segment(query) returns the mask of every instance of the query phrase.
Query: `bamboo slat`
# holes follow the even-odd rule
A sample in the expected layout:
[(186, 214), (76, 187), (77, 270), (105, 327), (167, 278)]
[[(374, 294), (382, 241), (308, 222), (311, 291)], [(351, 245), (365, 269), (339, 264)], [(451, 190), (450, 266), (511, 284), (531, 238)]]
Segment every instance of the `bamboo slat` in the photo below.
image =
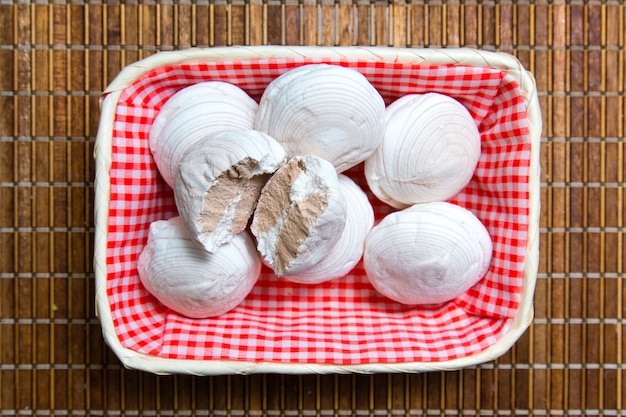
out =
[[(626, 255), (625, 222), (626, 4), (617, 0), (506, 1), (338, 0), (233, 0), (192, 2), (87, 2), (62, 0), (53, 2), (0, 2), (0, 409), (3, 415), (244, 415), (422, 415), (426, 414), (623, 415), (626, 404), (624, 346), (626, 342), (624, 262)], [(159, 51), (198, 47), (263, 44), (312, 45), (384, 45), (406, 47), (471, 47), (512, 53), (536, 78), (542, 112), (540, 257), (533, 325), (507, 354), (495, 361), (459, 371), (418, 374), (337, 375), (268, 375), (204, 377), (158, 376), (124, 369), (103, 341), (94, 306), (93, 256), (94, 140), (98, 126), (100, 93), (123, 67)]]

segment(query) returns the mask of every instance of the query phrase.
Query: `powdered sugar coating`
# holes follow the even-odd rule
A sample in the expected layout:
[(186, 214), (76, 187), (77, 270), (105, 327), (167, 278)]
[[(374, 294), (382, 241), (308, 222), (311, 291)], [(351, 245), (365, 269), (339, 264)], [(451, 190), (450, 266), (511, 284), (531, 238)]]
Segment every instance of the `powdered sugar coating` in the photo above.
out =
[(435, 304), (454, 299), (476, 284), (488, 271), (492, 255), (492, 242), (489, 233), (481, 221), (468, 210), (459, 206), (444, 202), (434, 202), (415, 205), (403, 210), (387, 215), (371, 232), (367, 239), (364, 255), (364, 264), (368, 278), (377, 291), (389, 298), (400, 303), (412, 305)]

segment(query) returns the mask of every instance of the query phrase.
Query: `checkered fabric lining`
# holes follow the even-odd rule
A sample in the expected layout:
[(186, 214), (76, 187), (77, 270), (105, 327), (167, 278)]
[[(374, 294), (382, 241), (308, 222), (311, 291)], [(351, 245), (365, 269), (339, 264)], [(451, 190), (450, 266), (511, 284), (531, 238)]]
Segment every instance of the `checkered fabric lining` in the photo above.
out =
[[(530, 153), (529, 127), (522, 93), (514, 79), (501, 70), (469, 66), (438, 66), (350, 59), (264, 58), (264, 59), (187, 63), (151, 69), (123, 91), (116, 109), (113, 136), (107, 258), (109, 303), (117, 335), (123, 346), (135, 351), (167, 358), (210, 360), (234, 360), (351, 365), (376, 363), (435, 362), (469, 356), (486, 348), (507, 332), (511, 318), (519, 307), (527, 239), (529, 200), (528, 180)], [(269, 82), (280, 74), (299, 65), (320, 62), (346, 66), (362, 72), (379, 91), (387, 103), (405, 94), (435, 91), (454, 97), (467, 107), (479, 125), (482, 139), (482, 155), (472, 182), (450, 201), (472, 210), (488, 228), (494, 243), (493, 263), (486, 277), (465, 294), (445, 304), (420, 307), (404, 306), (385, 299), (370, 286), (361, 263), (346, 277), (312, 286), (291, 283), (276, 278), (265, 266), (258, 284), (246, 300), (235, 309), (219, 317), (199, 320), (185, 318), (160, 305), (140, 284), (135, 263), (146, 241), (149, 224), (156, 220), (169, 218), (177, 214), (172, 192), (158, 174), (147, 145), (150, 126), (160, 107), (173, 93), (190, 84), (210, 80), (222, 80), (238, 85), (257, 100)], [(347, 172), (369, 195), (379, 220), (393, 209), (376, 200), (368, 190), (360, 165)]]

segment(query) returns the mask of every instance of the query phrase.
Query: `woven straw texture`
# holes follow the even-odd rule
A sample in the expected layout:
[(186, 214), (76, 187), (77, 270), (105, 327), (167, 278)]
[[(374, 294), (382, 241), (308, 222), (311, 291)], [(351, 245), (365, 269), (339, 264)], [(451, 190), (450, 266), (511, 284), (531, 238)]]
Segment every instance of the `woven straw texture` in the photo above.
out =
[[(227, 2), (109, 4), (72, 2), (0, 4), (0, 251), (0, 410), (7, 415), (424, 415), (597, 414), (622, 415), (626, 394), (623, 382), (624, 306), (624, 146), (626, 7), (620, 2), (373, 2)], [(443, 47), (467, 46), (513, 54), (535, 76), (542, 113), (540, 198), (541, 202), (539, 268), (534, 299), (535, 320), (513, 347), (498, 358), (457, 371), (437, 371), (420, 374), (380, 373), (373, 375), (280, 375), (264, 373), (247, 376), (161, 376), (125, 369), (102, 337), (102, 327), (95, 314), (94, 243), (94, 144), (100, 119), (99, 96), (124, 67), (156, 52), (197, 46), (256, 45), (260, 44)]]

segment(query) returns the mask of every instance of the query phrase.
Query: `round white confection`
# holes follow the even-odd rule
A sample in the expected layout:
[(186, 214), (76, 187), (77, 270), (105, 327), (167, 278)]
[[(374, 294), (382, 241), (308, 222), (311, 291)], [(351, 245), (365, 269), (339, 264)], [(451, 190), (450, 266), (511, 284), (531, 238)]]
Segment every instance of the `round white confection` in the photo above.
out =
[(289, 281), (307, 284), (316, 284), (342, 277), (349, 273), (357, 264), (361, 260), (364, 248), (365, 240), (374, 223), (374, 212), (372, 206), (363, 190), (351, 179), (342, 173), (339, 177), (339, 188), (346, 200), (346, 220), (345, 227), (339, 240), (328, 255), (319, 262), (308, 269), (303, 271), (296, 275), (284, 277)]
[(419, 204), (388, 215), (372, 229), (367, 239), (364, 254), (364, 265), (369, 281), (379, 293), (397, 302), (410, 305), (436, 304), (451, 300), (461, 295), (473, 286), (489, 271), (492, 254), (492, 243), (490, 235), (481, 221), (469, 210), (447, 202), (435, 202)]
[(253, 239), (245, 231), (238, 235), (213, 254), (207, 252), (189, 237), (181, 219), (176, 217), (169, 220), (160, 220), (151, 224), (147, 243), (139, 257), (137, 266), (140, 279), (146, 290), (163, 304), (179, 314), (193, 318), (204, 318), (220, 315), (229, 311), (241, 303), (252, 289), (259, 278), (262, 264), (254, 245)]
[(271, 135), (284, 146), (289, 156), (314, 155), (324, 158), (333, 164), (339, 173), (356, 165), (372, 154), (382, 139), (384, 128), (385, 106), (384, 101), (378, 92), (362, 74), (355, 70), (336, 65), (320, 64), (310, 64), (293, 69), (278, 77), (267, 86), (260, 101), (254, 127)]
[(164, 180), (170, 187), (174, 187), (175, 173), (183, 154), (199, 140), (208, 134), (221, 130), (232, 129), (252, 129), (258, 105), (249, 95), (235, 85), (219, 81), (210, 81), (191, 85), (182, 89), (175, 94), (162, 106), (153, 123), (149, 135), (149, 147), (156, 165)]
[(387, 106), (385, 134), (381, 144), (364, 165), (366, 180), (372, 192), (381, 200), (396, 208), (403, 208), (418, 203), (448, 200), (464, 188), (472, 178), (481, 154), (481, 140), (479, 131), (474, 120), (466, 107), (456, 100), (448, 96), (436, 93), (405, 95)]

